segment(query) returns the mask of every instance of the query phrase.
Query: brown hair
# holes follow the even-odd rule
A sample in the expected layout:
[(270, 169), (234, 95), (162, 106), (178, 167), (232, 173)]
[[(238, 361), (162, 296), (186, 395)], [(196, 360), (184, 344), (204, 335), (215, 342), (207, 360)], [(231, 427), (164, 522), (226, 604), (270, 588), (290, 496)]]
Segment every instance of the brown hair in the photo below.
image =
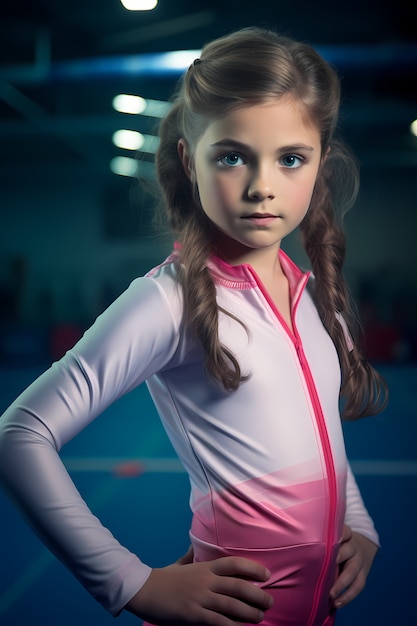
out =
[[(329, 153), (318, 175), (308, 213), (300, 226), (304, 246), (310, 259), (315, 277), (315, 299), (320, 316), (338, 351), (342, 372), (341, 394), (344, 418), (353, 419), (379, 412), (386, 404), (387, 395), (384, 381), (364, 358), (356, 344), (350, 350), (340, 318), (344, 319), (350, 332), (354, 336), (352, 307), (342, 271), (345, 253), (345, 240), (341, 226), (342, 213), (354, 202), (358, 188), (358, 172), (354, 161), (345, 147), (333, 139), (339, 112), (340, 86), (336, 73), (310, 45), (292, 40), (265, 29), (247, 28), (215, 40), (204, 47), (201, 56), (184, 75), (170, 111), (160, 126), (160, 144), (156, 160), (158, 180), (162, 190), (169, 223), (182, 247), (177, 265), (179, 278), (183, 289), (186, 318), (189, 326), (203, 344), (208, 373), (228, 390), (236, 390), (243, 378), (238, 361), (228, 348), (220, 343), (218, 331), (219, 308), (217, 304), (215, 286), (207, 266), (208, 257), (215, 249), (215, 229), (201, 207), (196, 190), (186, 175), (178, 155), (178, 140), (183, 137), (192, 153), (210, 121), (226, 114), (235, 108), (263, 102), (290, 94), (304, 105), (304, 110), (320, 131), (322, 154)], [(337, 195), (343, 196), (339, 207)]]

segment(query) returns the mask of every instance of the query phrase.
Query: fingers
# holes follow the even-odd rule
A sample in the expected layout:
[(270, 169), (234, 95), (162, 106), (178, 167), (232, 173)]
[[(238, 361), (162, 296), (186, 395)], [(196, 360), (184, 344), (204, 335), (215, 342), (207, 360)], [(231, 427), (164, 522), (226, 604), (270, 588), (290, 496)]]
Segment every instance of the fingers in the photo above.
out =
[(262, 582), (267, 580), (271, 574), (265, 567), (253, 561), (239, 557), (225, 557), (211, 562), (211, 570), (216, 576), (214, 585), (212, 589), (216, 594), (217, 611), (225, 615), (229, 615), (236, 619), (257, 623), (263, 620), (265, 611), (273, 605), (273, 598), (266, 592), (245, 578)]
[(169, 626), (185, 626), (185, 624), (196, 624), (210, 626), (232, 626), (237, 622), (252, 623), (256, 624), (263, 620), (264, 613), (272, 604), (271, 596), (255, 584), (255, 580), (266, 580), (270, 573), (263, 567), (251, 561), (237, 557), (225, 557), (218, 560), (187, 564), (176, 563), (165, 568), (154, 569), (143, 586), (125, 607), (128, 611), (149, 622)]
[[(242, 602), (261, 610), (256, 612), (255, 608), (252, 617), (255, 623), (263, 619), (263, 611), (271, 607), (273, 600), (269, 594), (245, 579), (262, 582), (266, 581), (271, 575), (269, 570), (255, 562), (241, 557), (225, 557), (212, 561), (209, 565), (212, 573), (216, 575), (215, 582), (212, 588), (221, 599), (219, 608), (220, 612), (229, 610), (229, 614), (234, 615), (239, 618), (249, 619), (246, 612), (242, 613)], [(193, 550), (191, 545), (188, 552), (176, 562), (179, 566), (192, 562)]]
[(354, 556), (356, 552), (356, 548), (351, 535), (348, 540), (344, 540), (339, 549), (336, 562), (339, 566), (344, 563)]
[(255, 607), (263, 611), (271, 607), (273, 600), (269, 593), (258, 587), (251, 582), (234, 577), (224, 576), (218, 576), (211, 589), (229, 604), (230, 599), (230, 606), (237, 606), (235, 599), (242, 605), (246, 605)]
[(334, 600), (334, 604), (337, 609), (344, 606), (356, 598), (363, 589), (366, 583), (366, 579), (377, 551), (378, 547), (365, 537), (357, 533), (353, 533), (347, 526), (345, 526), (342, 543), (339, 549), (337, 563), (340, 567), (341, 571), (330, 593), (330, 597)]
[(341, 608), (355, 599), (364, 588), (366, 581), (366, 576), (362, 569), (359, 559), (352, 559), (346, 566), (338, 578), (330, 593), (331, 598), (334, 600), (334, 604), (336, 608)]
[[(265, 615), (264, 611), (256, 606), (251, 606), (239, 599), (238, 598), (221, 594), (213, 596), (212, 602), (206, 608), (215, 613), (222, 616), (225, 620), (233, 620), (229, 623), (234, 624), (237, 622), (241, 622), (257, 624), (263, 620)], [(213, 618), (213, 614), (209, 617)]]
[(212, 571), (219, 576), (232, 576), (250, 579), (261, 582), (265, 582), (271, 575), (268, 569), (257, 563), (248, 559), (240, 557), (223, 557), (212, 562)]
[[(330, 597), (334, 600), (335, 607), (340, 608), (355, 598), (363, 588), (365, 584), (365, 576), (361, 579), (360, 574), (363, 563), (358, 553), (354, 542), (351, 535), (350, 538), (344, 540), (339, 549), (337, 560), (337, 564), (342, 566), (341, 571), (330, 593)], [(350, 533), (344, 533), (344, 537), (348, 537)]]

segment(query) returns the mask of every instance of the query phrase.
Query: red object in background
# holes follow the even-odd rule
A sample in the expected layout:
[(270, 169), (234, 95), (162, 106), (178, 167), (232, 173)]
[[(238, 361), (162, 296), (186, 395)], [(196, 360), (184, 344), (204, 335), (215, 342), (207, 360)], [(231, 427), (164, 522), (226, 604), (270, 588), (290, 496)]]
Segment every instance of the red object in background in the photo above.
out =
[(50, 355), (54, 361), (59, 359), (70, 349), (74, 346), (77, 341), (81, 338), (83, 331), (79, 325), (67, 323), (69, 324), (60, 324), (53, 327), (50, 336)]
[(118, 464), (114, 466), (113, 470), (113, 474), (118, 477), (123, 478), (128, 478), (135, 477), (139, 476), (145, 472), (145, 468), (143, 464), (137, 461), (127, 461)]
[(401, 337), (397, 329), (393, 326), (378, 324), (373, 324), (365, 329), (364, 334), (363, 346), (366, 357), (372, 361), (383, 362), (390, 362), (398, 360), (398, 348), (401, 341)]

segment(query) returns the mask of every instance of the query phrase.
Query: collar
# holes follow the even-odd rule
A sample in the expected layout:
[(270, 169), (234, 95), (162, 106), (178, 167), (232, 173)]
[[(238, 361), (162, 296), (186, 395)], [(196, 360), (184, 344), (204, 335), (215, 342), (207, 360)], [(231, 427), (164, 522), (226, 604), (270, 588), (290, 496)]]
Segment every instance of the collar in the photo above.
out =
[[(243, 290), (258, 287), (262, 285), (260, 278), (250, 264), (231, 265), (218, 257), (213, 255), (209, 259), (208, 266), (213, 277), (216, 283), (224, 286), (230, 289)], [(304, 289), (311, 275), (310, 271), (304, 272), (292, 261), (284, 251), (279, 249), (279, 260), (284, 273), (289, 281), (290, 293), (293, 298)]]
[[(253, 288), (259, 288), (263, 289), (262, 281), (250, 264), (231, 265), (215, 255), (211, 255), (207, 264), (211, 274), (216, 283), (229, 289), (240, 290), (245, 290)], [(293, 302), (298, 299), (308, 282), (312, 274), (311, 271), (302, 271), (281, 248), (278, 253), (280, 263), (284, 273), (288, 279), (291, 298)], [(174, 246), (173, 257), (177, 257), (182, 245), (178, 242), (174, 242)]]

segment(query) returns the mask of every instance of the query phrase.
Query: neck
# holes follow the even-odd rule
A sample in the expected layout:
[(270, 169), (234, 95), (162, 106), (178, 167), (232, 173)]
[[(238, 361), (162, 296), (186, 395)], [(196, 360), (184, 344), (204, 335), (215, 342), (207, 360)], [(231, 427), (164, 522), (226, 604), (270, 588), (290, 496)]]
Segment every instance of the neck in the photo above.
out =
[(221, 232), (216, 235), (216, 244), (212, 252), (232, 266), (236, 266), (246, 264), (250, 265), (260, 276), (276, 276), (283, 274), (278, 255), (280, 247), (279, 243), (269, 247), (261, 248), (250, 248), (228, 237)]

